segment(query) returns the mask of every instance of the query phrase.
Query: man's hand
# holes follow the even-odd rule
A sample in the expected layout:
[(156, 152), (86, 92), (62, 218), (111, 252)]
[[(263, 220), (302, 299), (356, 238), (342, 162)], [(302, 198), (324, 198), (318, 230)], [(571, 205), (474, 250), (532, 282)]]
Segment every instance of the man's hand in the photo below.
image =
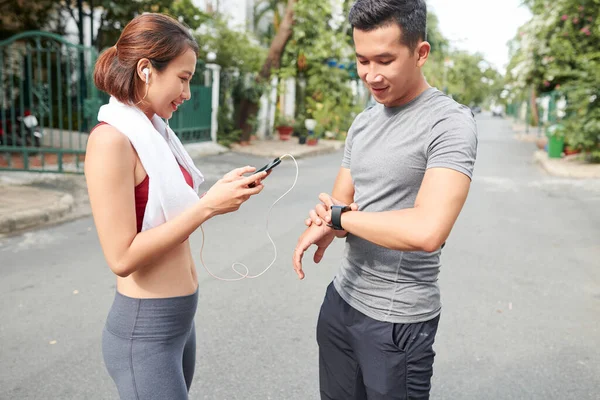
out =
[[(322, 203), (318, 204), (314, 210), (309, 211), (309, 218), (305, 219), (305, 224), (309, 227), (313, 224), (320, 226), (323, 225), (324, 220), (327, 225), (331, 222), (331, 205), (340, 205), (344, 206), (347, 205), (337, 200), (324, 192), (319, 195), (319, 199)], [(359, 206), (355, 203), (351, 203), (350, 206), (352, 211), (357, 211)], [(347, 232), (341, 231), (337, 231), (336, 236), (341, 237), (345, 236)]]
[(315, 252), (313, 259), (315, 263), (319, 263), (323, 257), (325, 251), (332, 242), (335, 236), (333, 230), (325, 225), (317, 226), (319, 225), (313, 225), (306, 229), (299, 239), (293, 255), (293, 266), (299, 277), (299, 279), (303, 279), (305, 275), (302, 269), (302, 258), (306, 250), (313, 244), (317, 245), (317, 249)]

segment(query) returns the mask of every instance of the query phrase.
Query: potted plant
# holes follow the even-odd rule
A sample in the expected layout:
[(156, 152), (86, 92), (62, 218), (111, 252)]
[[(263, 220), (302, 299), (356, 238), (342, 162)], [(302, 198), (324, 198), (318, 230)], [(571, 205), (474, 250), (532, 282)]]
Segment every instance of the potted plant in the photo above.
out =
[(295, 125), (294, 126), (294, 133), (293, 135), (298, 137), (298, 143), (300, 144), (304, 144), (306, 143), (307, 135), (307, 131), (305, 127), (305, 122), (304, 118), (300, 116), (296, 121)]
[(306, 142), (307, 145), (314, 146), (318, 144), (318, 140), (322, 133), (323, 127), (319, 125), (315, 119), (306, 119), (305, 126), (308, 132), (308, 136)]
[(275, 126), (281, 140), (289, 140), (294, 130), (294, 119), (290, 117), (284, 115), (280, 115), (277, 119)]

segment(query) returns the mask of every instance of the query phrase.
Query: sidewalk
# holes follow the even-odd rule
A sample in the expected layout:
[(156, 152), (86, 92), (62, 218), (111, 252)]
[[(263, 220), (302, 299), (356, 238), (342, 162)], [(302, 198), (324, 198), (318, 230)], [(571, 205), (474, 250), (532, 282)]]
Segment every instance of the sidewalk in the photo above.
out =
[(0, 171), (0, 236), (19, 232), (36, 227), (65, 221), (89, 215), (89, 205), (85, 180), (83, 175), (11, 171)]
[[(560, 158), (549, 158), (546, 151), (537, 149), (534, 154), (534, 161), (540, 165), (548, 174), (558, 177), (582, 179), (600, 179), (600, 164), (590, 164), (581, 160), (579, 155), (573, 155)], [(538, 140), (545, 144), (545, 136), (539, 131), (538, 127), (529, 127), (528, 132), (525, 124), (512, 122), (511, 128), (514, 132), (515, 139), (524, 142), (537, 144)]]
[(290, 154), (296, 159), (330, 153), (338, 150), (344, 148), (344, 142), (342, 141), (320, 139), (317, 145), (311, 146), (298, 144), (298, 137), (293, 137), (287, 141), (283, 141), (275, 139), (271, 140), (259, 140), (251, 142), (249, 146), (242, 146), (235, 143), (232, 147), (232, 151), (247, 154), (269, 158), (275, 158), (286, 154)]
[[(10, 171), (0, 171), (0, 236), (18, 233), (25, 230), (63, 222), (87, 216), (91, 214), (85, 179), (83, 175), (45, 173)], [(234, 145), (231, 150), (214, 143), (205, 143), (193, 144), (185, 146), (193, 160), (203, 156), (223, 154), (230, 151), (264, 157), (273, 158), (289, 153), (297, 159), (332, 152), (340, 149), (344, 146), (344, 142), (321, 140), (317, 146), (300, 145), (296, 137), (288, 141), (272, 140), (254, 141), (248, 146)]]
[(528, 127), (524, 124), (517, 122), (513, 122), (511, 125), (512, 130), (514, 131), (514, 138), (520, 141), (535, 143), (539, 138), (543, 138), (544, 136), (543, 132), (540, 132), (539, 128), (530, 126)]
[(569, 156), (558, 159), (549, 158), (546, 152), (542, 150), (537, 150), (534, 154), (534, 160), (548, 173), (553, 176), (568, 178), (585, 179), (600, 179), (600, 164), (590, 164), (583, 161), (576, 155)]

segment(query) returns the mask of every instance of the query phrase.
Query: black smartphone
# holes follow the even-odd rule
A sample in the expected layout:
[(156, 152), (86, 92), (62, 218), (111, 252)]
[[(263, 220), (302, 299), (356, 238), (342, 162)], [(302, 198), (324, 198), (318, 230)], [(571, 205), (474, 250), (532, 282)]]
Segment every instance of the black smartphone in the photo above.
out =
[[(278, 157), (272, 161), (256, 171), (252, 174), (256, 174), (264, 171), (268, 172), (281, 163), (281, 159)], [(253, 183), (249, 184), (248, 186), (252, 189), (255, 185), (254, 181)]]

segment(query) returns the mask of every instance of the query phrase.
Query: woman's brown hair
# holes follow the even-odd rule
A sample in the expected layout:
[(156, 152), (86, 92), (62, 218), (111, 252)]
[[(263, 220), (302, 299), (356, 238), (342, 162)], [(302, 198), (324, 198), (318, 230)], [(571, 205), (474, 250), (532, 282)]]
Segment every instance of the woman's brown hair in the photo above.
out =
[(153, 68), (159, 72), (164, 70), (171, 61), (189, 49), (193, 50), (197, 56), (199, 49), (198, 44), (185, 26), (171, 17), (166, 15), (154, 13), (146, 13), (135, 18), (127, 24), (115, 46), (109, 48), (101, 53), (96, 63), (94, 71), (94, 82), (97, 88), (111, 95), (123, 103), (135, 104), (138, 100), (139, 86), (144, 84), (141, 80), (136, 78), (136, 70), (138, 61), (143, 58), (149, 59)]

